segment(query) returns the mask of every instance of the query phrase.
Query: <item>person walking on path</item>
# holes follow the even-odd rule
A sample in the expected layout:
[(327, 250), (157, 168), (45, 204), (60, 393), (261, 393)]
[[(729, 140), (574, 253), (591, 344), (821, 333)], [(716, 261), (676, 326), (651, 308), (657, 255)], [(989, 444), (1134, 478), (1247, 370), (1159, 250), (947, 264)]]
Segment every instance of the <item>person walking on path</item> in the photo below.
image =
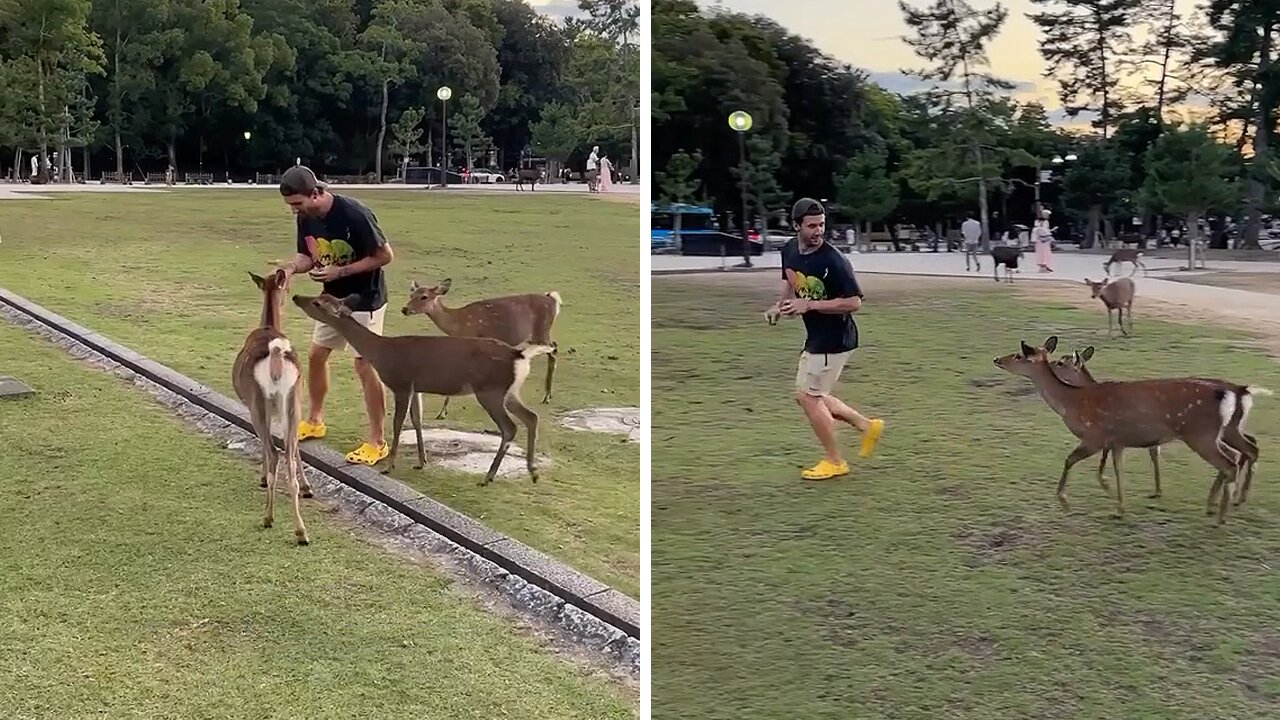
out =
[(858, 329), (851, 315), (862, 306), (863, 295), (847, 258), (825, 240), (825, 209), (817, 200), (802, 198), (791, 209), (791, 219), (797, 234), (782, 249), (782, 287), (780, 300), (766, 311), (766, 318), (772, 326), (782, 316), (802, 316), (806, 329), (806, 341), (798, 363), (795, 396), (823, 449), (823, 457), (817, 464), (802, 471), (802, 479), (824, 480), (848, 474), (849, 469), (837, 445), (835, 419), (842, 420), (861, 432), (860, 458), (870, 456), (881, 436), (885, 425), (884, 420), (867, 418), (831, 394), (853, 350), (858, 347)]
[[(392, 250), (371, 209), (355, 199), (330, 192), (307, 166), (297, 165), (287, 169), (282, 178), (279, 191), (296, 216), (296, 256), (282, 267), (288, 280), (293, 274), (308, 273), (312, 280), (323, 283), (323, 293), (340, 298), (355, 295), (359, 297), (351, 318), (378, 335), (382, 333), (388, 293), (383, 268), (394, 259)], [(315, 321), (308, 359), (307, 387), (309, 400), (308, 414), (297, 428), (299, 440), (323, 437), (328, 433), (324, 418), (324, 405), (329, 383), (328, 360), (331, 353), (348, 345), (343, 337), (330, 326)], [(389, 449), (384, 439), (385, 398), (382, 384), (371, 364), (353, 348), (354, 370), (363, 391), (368, 427), (364, 442), (345, 456), (348, 462), (372, 465), (387, 457)]]
[(613, 185), (612, 178), (613, 166), (606, 154), (601, 154), (598, 161), (599, 169), (599, 175), (598, 186), (599, 192), (608, 192)]
[(1036, 221), (1032, 231), (1032, 238), (1035, 248), (1035, 259), (1040, 272), (1053, 272), (1051, 265), (1052, 257), (1052, 245), (1053, 235), (1049, 223), (1049, 211), (1045, 210)]
[(978, 272), (981, 272), (980, 258), (978, 254), (982, 231), (981, 223), (970, 214), (960, 227), (963, 243), (963, 248), (966, 264), (966, 273), (970, 270), (971, 257), (974, 266)]
[(590, 192), (598, 192), (599, 170), (599, 147), (594, 145), (586, 163), (586, 175)]

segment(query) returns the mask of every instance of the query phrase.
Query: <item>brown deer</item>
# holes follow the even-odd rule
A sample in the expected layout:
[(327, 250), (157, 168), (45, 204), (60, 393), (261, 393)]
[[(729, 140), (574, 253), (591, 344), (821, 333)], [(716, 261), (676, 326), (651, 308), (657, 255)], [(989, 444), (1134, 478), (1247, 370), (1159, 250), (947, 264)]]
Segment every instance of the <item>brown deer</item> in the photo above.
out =
[[(556, 346), (551, 337), (552, 325), (558, 316), (562, 303), (557, 291), (496, 297), (475, 301), (459, 308), (447, 308), (443, 302), (443, 296), (451, 289), (451, 279), (447, 278), (438, 285), (427, 287), (411, 282), (409, 299), (402, 309), (402, 315), (426, 314), (442, 332), (457, 337), (484, 337), (496, 339), (514, 347), (524, 343)], [(543, 405), (550, 401), (558, 352), (549, 353)], [(449, 399), (447, 395), (436, 419), (442, 419), (446, 416)]]
[(1065, 487), (1070, 470), (1074, 465), (1104, 449), (1110, 449), (1116, 478), (1117, 514), (1124, 515), (1121, 467), (1121, 449), (1158, 446), (1176, 439), (1181, 440), (1219, 472), (1215, 484), (1226, 483), (1218, 510), (1218, 524), (1225, 523), (1229, 496), (1233, 494), (1241, 453), (1221, 443), (1224, 428), (1234, 415), (1237, 404), (1236, 395), (1208, 382), (1191, 379), (1171, 379), (1101, 382), (1094, 385), (1076, 386), (1066, 383), (1053, 372), (1049, 355), (1057, 346), (1057, 336), (1051, 336), (1042, 347), (1033, 347), (1022, 342), (1020, 352), (996, 358), (993, 363), (1007, 372), (1029, 378), (1047, 403), (1063, 420), (1067, 428), (1081, 441), (1065, 460), (1057, 491), (1059, 502), (1067, 509)]
[[(1224, 430), (1222, 439), (1223, 443), (1241, 453), (1241, 469), (1246, 474), (1234, 503), (1237, 507), (1246, 502), (1259, 454), (1259, 448), (1256, 437), (1246, 432), (1245, 427), (1255, 396), (1272, 395), (1271, 391), (1261, 386), (1244, 386), (1218, 379), (1198, 377), (1192, 379), (1215, 384), (1235, 394), (1237, 399), (1236, 410)], [(1093, 385), (1098, 383), (1086, 366), (1094, 354), (1094, 348), (1090, 346), (1083, 350), (1064, 355), (1052, 364), (1053, 372), (1063, 381), (1073, 385)], [(1162, 495), (1158, 462), (1159, 445), (1148, 448), (1153, 467), (1155, 491), (1149, 498), (1158, 498)], [(1105, 482), (1101, 479), (1109, 450), (1104, 448), (1098, 470), (1099, 482), (1105, 489)], [(1206, 503), (1211, 514), (1217, 491), (1221, 486), (1216, 481)]]
[(998, 283), (999, 279), (998, 270), (1002, 264), (1005, 268), (1005, 276), (1008, 282), (1013, 283), (1013, 274), (1018, 268), (1019, 261), (1025, 253), (1021, 247), (1009, 246), (995, 246), (990, 251), (993, 262), (993, 277)]
[(543, 179), (543, 171), (537, 168), (520, 168), (515, 171), (515, 177), (517, 189), (519, 191), (523, 190), (523, 186), (526, 182), (530, 184), (530, 191), (536, 191), (536, 184)]
[(315, 297), (293, 295), (292, 301), (309, 316), (334, 328), (373, 365), (381, 381), (394, 395), (393, 437), (385, 473), (393, 469), (406, 411), (410, 412), (417, 438), (418, 470), (426, 464), (422, 437), (420, 393), (450, 396), (471, 393), (496, 423), (501, 433), (501, 442), (482, 485), (491, 483), (516, 433), (516, 426), (508, 412), (515, 414), (528, 431), (527, 468), (534, 483), (538, 478), (535, 456), (538, 415), (521, 401), (519, 392), (529, 373), (531, 358), (556, 351), (553, 346), (529, 344), (515, 347), (494, 339), (444, 336), (401, 336), (385, 337), (374, 333), (351, 319), (351, 308), (357, 305), (359, 297), (354, 295), (341, 299), (326, 295)]
[[(298, 359), (282, 329), (282, 314), (284, 275), (278, 271), (268, 280), (253, 273), (248, 273), (264, 295), (260, 325), (249, 333), (233, 364), (232, 381), (235, 392), (248, 409), (251, 422), (261, 444), (263, 463), (261, 486), (266, 487), (266, 503), (262, 526), (269, 529), (273, 522), (273, 509), (279, 461), (283, 460), (292, 500), (294, 532), (298, 545), (308, 545), (309, 539), (301, 516), (299, 494), (311, 498), (311, 490), (304, 476), (295, 431), (300, 415), (299, 378), (301, 374)], [(277, 451), (272, 434), (273, 420), (282, 426), (283, 458)]]
[[(1113, 282), (1107, 279), (1097, 283), (1085, 278), (1083, 282), (1091, 288), (1091, 298), (1101, 299), (1108, 311), (1109, 337), (1114, 336), (1113, 320), (1112, 315), (1113, 311), (1118, 312), (1120, 330), (1125, 337), (1131, 336), (1133, 327), (1132, 318), (1132, 305), (1136, 292), (1136, 286), (1130, 278), (1122, 278)], [(1128, 330), (1125, 329), (1125, 318), (1128, 318)]]
[(1108, 279), (1111, 275), (1111, 265), (1128, 262), (1134, 265), (1129, 277), (1132, 277), (1137, 271), (1140, 266), (1143, 271), (1145, 277), (1148, 273), (1145, 264), (1140, 260), (1144, 253), (1143, 249), (1135, 248), (1122, 248), (1114, 250), (1108, 260), (1103, 263), (1103, 267)]

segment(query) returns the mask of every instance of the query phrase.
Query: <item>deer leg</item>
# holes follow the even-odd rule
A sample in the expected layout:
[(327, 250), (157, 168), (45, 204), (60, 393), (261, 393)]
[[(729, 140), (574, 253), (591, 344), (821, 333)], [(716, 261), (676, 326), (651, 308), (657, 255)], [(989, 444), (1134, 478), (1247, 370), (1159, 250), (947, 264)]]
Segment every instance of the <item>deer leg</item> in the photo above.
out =
[(477, 400), (498, 426), (501, 434), (501, 442), (485, 478), (478, 484), (485, 485), (491, 483), (496, 474), (512, 440), (516, 432), (515, 423), (505, 409), (506, 392), (498, 393), (490, 391), (474, 394)]
[(300, 413), (300, 408), (295, 395), (291, 395), (287, 401), (285, 414), (286, 424), (284, 432), (284, 452), (292, 503), (294, 533), (298, 545), (309, 545), (309, 538), (301, 515), (300, 504), (301, 486), (305, 481), (302, 470), (297, 433), (291, 430), (297, 427)]
[(1116, 498), (1117, 508), (1116, 513), (1117, 517), (1123, 517), (1124, 513), (1124, 507), (1121, 472), (1121, 461), (1123, 452), (1123, 448), (1115, 447), (1112, 456), (1113, 466), (1116, 478)]
[(422, 420), (421, 416), (422, 410), (421, 406), (422, 398), (420, 393), (415, 393), (411, 396), (409, 410), (411, 420), (415, 430), (417, 444), (418, 464), (413, 467), (416, 469), (422, 469), (425, 465), (425, 457), (424, 444), (422, 434)]
[(396, 455), (405, 417), (412, 399), (413, 393), (411, 389), (407, 391), (395, 390), (395, 407), (393, 419), (393, 429), (391, 445), (387, 459), (388, 463), (382, 472), (385, 474), (394, 469)]
[(1256, 442), (1241, 431), (1238, 425), (1229, 425), (1223, 430), (1222, 442), (1240, 454), (1240, 471), (1244, 472), (1244, 477), (1233, 503), (1237, 507), (1244, 502), (1253, 476), (1253, 468), (1258, 456), (1258, 448)]
[[(266, 406), (267, 399), (260, 397), (250, 409), (251, 419), (252, 424), (258, 436), (262, 450), (263, 466), (263, 476), (266, 488), (266, 497), (264, 513), (262, 523), (262, 528), (271, 528), (273, 521), (273, 503), (275, 491), (275, 484), (278, 472), (277, 463), (278, 458), (271, 434), (270, 425), (270, 418)], [(289, 428), (283, 430), (288, 433)]]
[(1133, 327), (1132, 312), (1132, 307), (1131, 303), (1126, 305), (1125, 312), (1125, 318), (1127, 319), (1128, 327), (1128, 331), (1127, 336), (1132, 336)]
[(545, 394), (542, 400), (543, 404), (549, 403), (552, 395), (552, 383), (557, 360), (558, 349), (547, 355), (547, 372), (545, 382)]
[(1113, 309), (1108, 306), (1108, 318), (1109, 338), (1114, 336), (1113, 319)]
[(509, 393), (505, 399), (505, 408), (512, 414), (526, 427), (527, 433), (526, 464), (532, 480), (535, 484), (539, 478), (536, 463), (536, 453), (535, 449), (538, 421), (538, 415), (524, 404), (517, 394)]
[(1159, 465), (1158, 462), (1159, 460), (1160, 448), (1158, 445), (1147, 449), (1152, 463), (1154, 476), (1154, 492), (1148, 496), (1151, 499), (1160, 498), (1162, 494)]
[(1110, 494), (1109, 487), (1104, 477), (1104, 472), (1107, 460), (1110, 453), (1110, 448), (1104, 446), (1098, 468), (1097, 477), (1098, 484), (1108, 495)]
[(1221, 488), (1222, 493), (1218, 503), (1218, 525), (1224, 525), (1230, 498), (1233, 494), (1241, 459), (1241, 453), (1219, 441), (1219, 429), (1183, 438), (1185, 443), (1203, 459), (1218, 470), (1218, 475), (1211, 489), (1207, 504), (1211, 515), (1213, 498)]
[(1092, 448), (1082, 442), (1066, 458), (1057, 491), (1057, 497), (1064, 510), (1070, 510), (1066, 500), (1065, 488), (1070, 470), (1074, 465), (1098, 452), (1100, 448)]
[(440, 410), (435, 419), (445, 419), (450, 398), (449, 396), (445, 396), (444, 401)]
[(1259, 457), (1259, 448), (1255, 437), (1247, 433), (1242, 432), (1241, 435), (1248, 444), (1249, 454), (1246, 472), (1246, 476), (1242, 484), (1239, 495), (1236, 501), (1237, 505), (1243, 504), (1247, 499), (1248, 493), (1251, 486), (1255, 468)]

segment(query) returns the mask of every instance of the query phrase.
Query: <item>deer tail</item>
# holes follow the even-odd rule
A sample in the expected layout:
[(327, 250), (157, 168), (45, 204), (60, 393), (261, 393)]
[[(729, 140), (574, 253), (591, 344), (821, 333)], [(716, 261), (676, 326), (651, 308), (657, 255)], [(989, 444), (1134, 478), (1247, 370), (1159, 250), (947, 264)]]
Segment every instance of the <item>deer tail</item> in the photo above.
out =
[(562, 300), (560, 294), (556, 291), (552, 291), (545, 294), (554, 301), (554, 316), (558, 316), (559, 313), (562, 306)]
[(1274, 394), (1271, 390), (1261, 386), (1252, 385), (1250, 386), (1246, 386), (1243, 393), (1247, 395), (1264, 396), (1270, 396)]
[(1219, 408), (1220, 424), (1217, 438), (1221, 439), (1222, 433), (1230, 423), (1234, 416), (1238, 405), (1242, 399), (1234, 392), (1219, 389), (1216, 393), (1219, 399)]

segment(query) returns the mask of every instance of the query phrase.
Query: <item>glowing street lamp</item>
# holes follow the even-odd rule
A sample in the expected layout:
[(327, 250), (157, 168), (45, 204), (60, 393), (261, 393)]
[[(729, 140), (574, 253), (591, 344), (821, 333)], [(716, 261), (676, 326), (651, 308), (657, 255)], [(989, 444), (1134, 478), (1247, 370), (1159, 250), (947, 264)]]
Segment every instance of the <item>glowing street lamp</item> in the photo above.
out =
[(452, 95), (452, 91), (450, 87), (446, 85), (440, 87), (437, 91), (436, 96), (442, 103), (441, 164), (441, 188), (447, 187), (447, 159), (448, 155), (446, 142), (447, 140), (447, 103)]
[(740, 191), (742, 199), (741, 231), (742, 235), (743, 267), (751, 267), (748, 226), (747, 179), (745, 157), (745, 134), (752, 128), (753, 120), (749, 112), (738, 110), (731, 113), (728, 117), (729, 126), (737, 133), (739, 149)]

